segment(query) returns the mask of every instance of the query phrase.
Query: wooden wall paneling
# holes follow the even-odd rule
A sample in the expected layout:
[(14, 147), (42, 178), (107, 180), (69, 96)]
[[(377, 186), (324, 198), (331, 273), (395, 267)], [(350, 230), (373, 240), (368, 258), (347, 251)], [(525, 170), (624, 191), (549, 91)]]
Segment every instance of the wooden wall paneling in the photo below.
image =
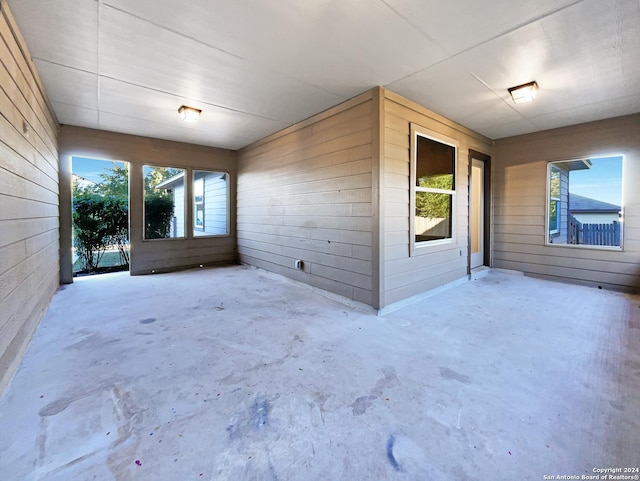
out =
[(0, 206), (0, 304), (0, 392), (5, 388), (18, 365), (29, 341), (58, 285), (58, 160), (58, 126), (25, 45), (6, 3), (0, 4), (0, 129)]
[[(368, 304), (373, 304), (373, 262), (371, 251), (374, 239), (373, 200), (373, 120), (372, 93), (368, 92), (262, 140), (240, 151), (237, 203), (238, 249), (241, 262), (257, 266)], [(297, 258), (304, 262), (304, 270), (294, 269)]]
[[(470, 149), (491, 155), (492, 145), (490, 140), (392, 92), (385, 90), (385, 100), (383, 106), (385, 116), (382, 176), (384, 181), (383, 196), (383, 210), (385, 231), (383, 238), (385, 258), (385, 291), (383, 296), (382, 307), (453, 281), (467, 275), (468, 225), (468, 157)], [(410, 192), (410, 127), (413, 122), (446, 138), (454, 139), (458, 144), (456, 195), (455, 240), (449, 243), (420, 248), (420, 255), (411, 256), (409, 232), (411, 219)]]
[[(185, 212), (186, 226), (186, 237), (179, 239), (143, 240), (143, 165), (180, 168), (187, 169), (186, 174), (189, 178), (193, 169), (229, 173), (229, 206), (235, 206), (236, 153), (232, 151), (182, 143), (75, 127), (65, 126), (61, 129), (60, 142), (60, 162), (67, 162), (72, 156), (76, 156), (128, 162), (130, 166), (130, 234), (131, 254), (130, 271), (132, 276), (199, 266), (236, 262), (235, 233), (235, 209), (229, 208), (230, 233), (226, 236), (193, 236), (191, 201), (187, 202)], [(61, 233), (61, 244), (64, 249), (70, 249), (71, 236), (70, 224), (64, 224)], [(65, 191), (65, 198), (61, 200), (60, 208), (69, 214), (71, 207), (70, 191)], [(62, 259), (61, 270), (71, 271), (70, 259)]]
[[(494, 251), (496, 267), (518, 270), (531, 275), (595, 286), (605, 286), (613, 289), (636, 291), (640, 290), (640, 191), (636, 188), (640, 181), (640, 114), (627, 116), (498, 140), (495, 145), (495, 194), (496, 230)], [(556, 245), (547, 245), (545, 231), (547, 162), (552, 161), (615, 154), (625, 155), (624, 186), (624, 218), (623, 249), (602, 249)]]
[(7, 44), (12, 51), (17, 65), (21, 70), (26, 78), (32, 83), (35, 96), (36, 103), (42, 108), (43, 120), (47, 120), (53, 132), (57, 131), (59, 127), (58, 121), (47, 97), (42, 83), (37, 72), (35, 65), (32, 61), (24, 39), (16, 23), (12, 13), (7, 5), (3, 5), (0, 20), (0, 31), (4, 32), (0, 36), (7, 40)]

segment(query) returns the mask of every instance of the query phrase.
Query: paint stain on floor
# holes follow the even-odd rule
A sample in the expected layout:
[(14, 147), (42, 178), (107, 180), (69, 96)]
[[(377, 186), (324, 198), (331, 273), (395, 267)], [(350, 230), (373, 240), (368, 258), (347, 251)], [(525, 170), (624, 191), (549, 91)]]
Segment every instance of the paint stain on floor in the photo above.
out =
[(455, 380), (462, 383), (467, 384), (472, 384), (472, 379), (468, 376), (459, 373), (449, 368), (445, 367), (439, 367), (441, 377), (445, 379), (451, 380)]

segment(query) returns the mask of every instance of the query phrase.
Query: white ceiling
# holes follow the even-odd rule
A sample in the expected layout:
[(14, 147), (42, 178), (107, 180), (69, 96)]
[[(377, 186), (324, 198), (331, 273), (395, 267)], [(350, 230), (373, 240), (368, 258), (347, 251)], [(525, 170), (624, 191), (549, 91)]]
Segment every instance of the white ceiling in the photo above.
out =
[[(185, 2), (165, 0), (8, 0), (61, 123), (213, 146), (237, 149), (375, 86), (383, 86), (491, 138), (499, 138), (605, 118), (640, 112), (640, 0), (192, 0)], [(535, 79), (541, 87), (534, 103), (514, 105), (506, 89)], [(198, 123), (182, 123), (176, 110), (183, 104), (204, 110)]]

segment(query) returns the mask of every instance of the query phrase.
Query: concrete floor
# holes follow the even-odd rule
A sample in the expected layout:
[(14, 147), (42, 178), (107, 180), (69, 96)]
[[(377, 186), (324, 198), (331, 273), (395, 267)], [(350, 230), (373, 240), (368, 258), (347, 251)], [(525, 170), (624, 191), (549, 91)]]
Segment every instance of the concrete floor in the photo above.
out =
[(16, 375), (0, 402), (0, 477), (1, 481), (167, 480), (542, 480), (545, 476), (593, 474), (593, 468), (640, 467), (640, 297), (533, 279), (497, 271), (382, 317), (340, 303), (260, 270), (236, 266), (139, 277), (115, 274), (80, 279), (58, 291)]

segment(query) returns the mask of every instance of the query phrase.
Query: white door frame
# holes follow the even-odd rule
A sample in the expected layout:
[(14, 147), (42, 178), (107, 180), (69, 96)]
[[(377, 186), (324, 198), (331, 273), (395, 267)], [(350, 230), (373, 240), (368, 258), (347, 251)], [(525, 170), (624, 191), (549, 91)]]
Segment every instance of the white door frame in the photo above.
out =
[[(491, 157), (487, 154), (470, 149), (468, 160), (468, 252), (467, 264), (468, 272), (471, 275), (471, 270), (483, 266), (491, 266), (491, 217)], [(472, 256), (472, 247), (473, 205), (472, 199), (474, 194), (472, 186), (473, 182), (472, 176), (474, 170), (472, 165), (482, 166), (480, 183), (482, 196), (481, 195), (482, 204), (480, 208), (480, 220), (482, 221), (478, 231), (480, 235), (478, 239), (480, 246), (475, 246), (477, 250)]]
[(469, 238), (470, 248), (470, 270), (484, 265), (484, 198), (484, 172), (485, 166), (483, 161), (472, 157), (471, 162), (470, 190), (469, 201), (469, 223), (470, 234)]

